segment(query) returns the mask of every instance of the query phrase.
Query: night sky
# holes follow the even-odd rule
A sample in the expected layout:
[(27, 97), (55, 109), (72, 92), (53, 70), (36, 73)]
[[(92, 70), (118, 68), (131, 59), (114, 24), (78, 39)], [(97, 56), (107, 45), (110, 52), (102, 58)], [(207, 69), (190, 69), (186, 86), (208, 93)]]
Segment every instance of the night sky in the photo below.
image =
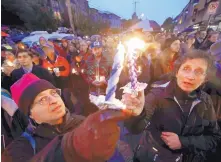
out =
[[(137, 6), (137, 15), (140, 16), (143, 12), (144, 16), (143, 15), (142, 19), (146, 19), (154, 20), (160, 24), (161, 25), (167, 17), (175, 17), (179, 14), (189, 1), (190, 0), (135, 0), (138, 1)], [(94, 8), (99, 9), (99, 10), (112, 12), (116, 14), (122, 18), (129, 19), (132, 15), (134, 11), (134, 3), (133, 5), (134, 0), (88, 0), (90, 8)]]

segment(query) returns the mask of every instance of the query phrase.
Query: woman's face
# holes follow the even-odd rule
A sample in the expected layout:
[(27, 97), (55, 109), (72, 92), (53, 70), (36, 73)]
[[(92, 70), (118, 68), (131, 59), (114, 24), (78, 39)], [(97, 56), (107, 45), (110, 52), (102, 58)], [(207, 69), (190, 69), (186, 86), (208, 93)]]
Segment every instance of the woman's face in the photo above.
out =
[(176, 75), (177, 81), (178, 86), (184, 91), (188, 93), (189, 93), (195, 90), (204, 83), (206, 79), (206, 75), (208, 66), (207, 62), (203, 59), (199, 58), (194, 58), (196, 59), (189, 59), (181, 65)]
[(41, 37), (39, 40), (39, 44), (42, 46), (46, 44), (46, 42), (47, 42), (45, 38)]
[(177, 53), (178, 51), (179, 53), (180, 47), (180, 42), (181, 41), (177, 40), (173, 42), (170, 47), (172, 51)]

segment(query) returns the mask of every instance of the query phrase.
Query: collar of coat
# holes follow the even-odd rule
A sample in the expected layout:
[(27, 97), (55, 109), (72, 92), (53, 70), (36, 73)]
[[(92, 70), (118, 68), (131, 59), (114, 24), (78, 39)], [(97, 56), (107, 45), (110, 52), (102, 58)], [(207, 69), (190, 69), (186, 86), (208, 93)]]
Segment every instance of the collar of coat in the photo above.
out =
[[(163, 98), (167, 98), (174, 99), (176, 84), (176, 79), (172, 79), (169, 81), (163, 81), (157, 82), (151, 85), (152, 88), (160, 88), (164, 89), (164, 91), (162, 95), (165, 97)], [(202, 99), (202, 93), (201, 88), (199, 88), (197, 89), (191, 93), (192, 97), (197, 99), (200, 100)]]
[[(64, 122), (62, 124), (54, 126), (44, 123), (39, 125), (36, 127), (32, 127), (32, 129), (33, 129), (31, 133), (35, 136), (37, 136), (45, 138), (54, 138), (55, 136), (64, 134), (74, 129), (80, 125), (83, 121), (85, 118), (85, 117), (78, 115), (71, 114), (66, 108), (66, 113), (64, 117)], [(29, 127), (31, 124), (32, 123), (29, 123)]]

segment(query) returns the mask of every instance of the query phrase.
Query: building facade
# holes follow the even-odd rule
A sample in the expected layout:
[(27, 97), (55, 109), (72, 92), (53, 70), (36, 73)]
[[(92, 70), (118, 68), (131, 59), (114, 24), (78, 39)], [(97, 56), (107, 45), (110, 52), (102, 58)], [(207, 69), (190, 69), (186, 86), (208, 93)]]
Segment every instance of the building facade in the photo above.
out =
[[(188, 4), (187, 4), (179, 15), (174, 19), (174, 23), (176, 24), (175, 29), (176, 30), (179, 32), (181, 32), (187, 30), (188, 28), (192, 28), (198, 30), (205, 30), (209, 27), (215, 29), (213, 30), (218, 30), (218, 26), (221, 21), (221, 0), (190, 0)], [(216, 12), (212, 14), (209, 13), (209, 9), (212, 3), (214, 4), (215, 1), (215, 4), (218, 4), (218, 6), (216, 6)]]

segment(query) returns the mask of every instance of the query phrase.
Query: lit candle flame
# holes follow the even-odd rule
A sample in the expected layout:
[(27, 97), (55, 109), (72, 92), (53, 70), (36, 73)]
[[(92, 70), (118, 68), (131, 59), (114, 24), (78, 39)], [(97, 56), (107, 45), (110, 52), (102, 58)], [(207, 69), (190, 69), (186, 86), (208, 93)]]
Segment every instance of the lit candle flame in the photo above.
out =
[(99, 79), (99, 76), (96, 75), (95, 77), (97, 82), (98, 80), (99, 82), (100, 77)]
[(72, 70), (73, 75), (74, 74), (77, 72), (74, 67)]
[(129, 51), (132, 51), (136, 49), (140, 49), (141, 50), (145, 48), (145, 42), (142, 40), (138, 38), (131, 38), (130, 40), (126, 42), (127, 48), (128, 46)]
[(52, 68), (48, 67), (48, 70), (51, 71), (52, 71)]
[(138, 71), (137, 72), (139, 73), (143, 72), (141, 70), (141, 66), (138, 66)]

